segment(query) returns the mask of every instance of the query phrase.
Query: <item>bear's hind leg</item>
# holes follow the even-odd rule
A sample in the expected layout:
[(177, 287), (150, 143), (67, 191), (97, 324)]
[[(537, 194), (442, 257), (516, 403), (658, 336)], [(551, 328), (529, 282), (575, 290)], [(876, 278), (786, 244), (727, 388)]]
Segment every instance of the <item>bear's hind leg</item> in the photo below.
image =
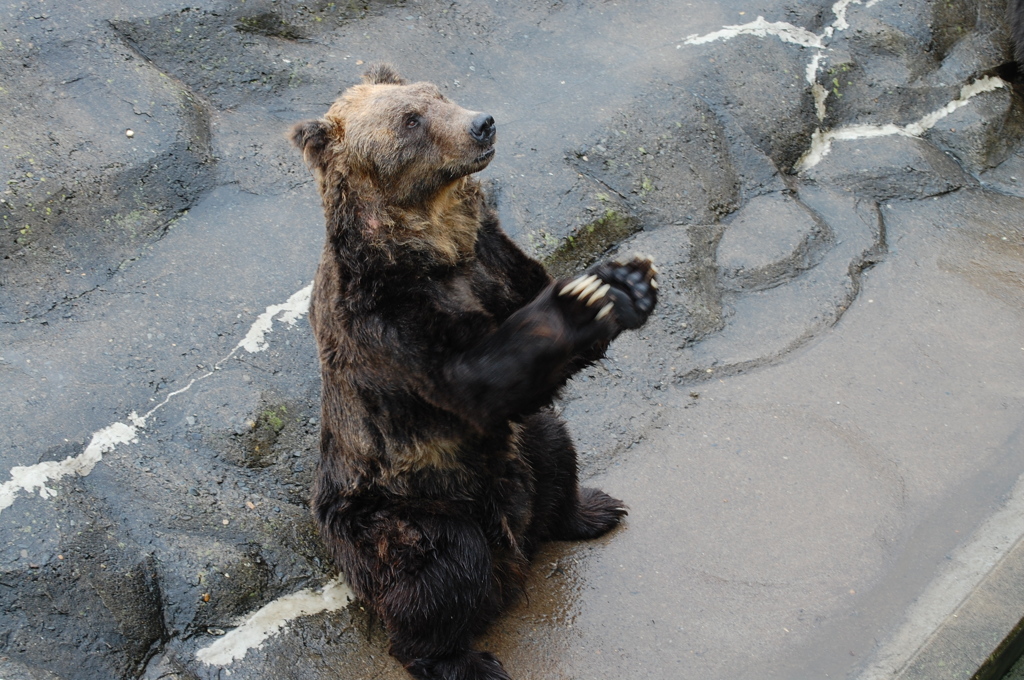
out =
[(416, 680), (511, 680), (499, 661), (492, 655), (488, 653), (469, 650), (463, 654), (447, 658), (416, 659), (404, 665), (406, 669)]
[(538, 524), (538, 539), (575, 540), (595, 538), (613, 529), (627, 513), (624, 503), (594, 488), (579, 488), (577, 480), (577, 454), (565, 424), (548, 409), (524, 419), (525, 431), (521, 434), (522, 450), (534, 471), (535, 481), (535, 520)]
[(415, 534), (414, 543), (389, 543), (374, 604), (385, 625), (391, 643), (389, 651), (416, 680), (510, 680), (498, 660), (488, 653), (470, 649), (472, 636), (478, 633), (477, 624), (484, 614), (496, 606), (493, 589), (492, 562), (489, 548), (480, 529), (470, 522), (449, 517), (423, 516), (408, 524), (415, 527), (413, 532), (402, 532), (406, 535)]
[(590, 539), (603, 535), (618, 525), (626, 514), (627, 510), (623, 502), (610, 496), (599, 489), (583, 487), (579, 488), (573, 509), (564, 516), (564, 520), (556, 528), (555, 537), (564, 540)]

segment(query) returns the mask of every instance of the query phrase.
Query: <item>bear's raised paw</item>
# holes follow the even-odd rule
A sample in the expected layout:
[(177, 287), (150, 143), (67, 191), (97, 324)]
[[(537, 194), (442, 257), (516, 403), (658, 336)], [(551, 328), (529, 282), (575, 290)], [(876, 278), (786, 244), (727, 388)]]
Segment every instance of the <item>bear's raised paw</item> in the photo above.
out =
[(656, 278), (658, 271), (650, 257), (636, 255), (632, 260), (624, 264), (613, 261), (597, 266), (613, 284), (612, 295), (616, 302), (614, 311), (618, 321), (625, 328), (634, 329), (643, 325), (657, 304), (658, 284)]
[(656, 306), (658, 286), (656, 278), (658, 271), (650, 257), (637, 255), (625, 264), (615, 261), (602, 263), (566, 283), (560, 283), (557, 289), (559, 299), (563, 300), (563, 306), (571, 307), (571, 315), (578, 324), (605, 320), (626, 329), (635, 329), (643, 325)]

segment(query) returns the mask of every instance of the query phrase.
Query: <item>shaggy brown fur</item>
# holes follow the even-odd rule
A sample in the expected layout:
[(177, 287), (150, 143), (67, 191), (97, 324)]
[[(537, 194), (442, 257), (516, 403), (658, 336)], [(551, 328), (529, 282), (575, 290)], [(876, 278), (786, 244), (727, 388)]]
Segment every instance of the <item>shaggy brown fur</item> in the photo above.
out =
[(641, 326), (657, 302), (650, 260), (600, 264), (586, 277), (553, 283), (540, 265), (523, 254), (502, 231), (477, 182), (469, 176), (487, 166), (494, 152), (495, 127), (491, 117), (460, 108), (427, 83), (406, 84), (391, 67), (378, 67), (342, 95), (323, 118), (297, 125), (291, 135), (315, 175), (325, 211), (327, 235), (314, 286), (310, 317), (319, 347), (323, 383), (321, 457), (311, 506), (325, 541), (356, 593), (373, 607), (387, 627), (392, 653), (415, 678), (457, 680), (509, 678), (493, 656), (470, 649), (471, 638), (522, 590), (530, 555), (541, 540), (594, 538), (615, 526), (626, 511), (620, 502), (597, 490), (577, 488), (575, 451), (565, 428), (548, 407), (571, 373), (598, 358), (621, 329)]

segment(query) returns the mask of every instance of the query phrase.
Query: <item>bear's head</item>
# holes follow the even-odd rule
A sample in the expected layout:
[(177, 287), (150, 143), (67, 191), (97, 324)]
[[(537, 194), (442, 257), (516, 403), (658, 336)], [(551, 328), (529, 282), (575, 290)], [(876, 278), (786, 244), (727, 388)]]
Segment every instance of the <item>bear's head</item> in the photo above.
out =
[(368, 194), (385, 205), (407, 208), (426, 205), (446, 189), (462, 178), (485, 168), (493, 157), (496, 128), (492, 116), (462, 108), (445, 97), (435, 85), (428, 83), (408, 83), (389, 65), (378, 65), (368, 70), (362, 83), (347, 89), (322, 118), (298, 124), (292, 130), (291, 139), (303, 152), (306, 161), (318, 179), (322, 195), (328, 195), (332, 183), (344, 181), (350, 191)]

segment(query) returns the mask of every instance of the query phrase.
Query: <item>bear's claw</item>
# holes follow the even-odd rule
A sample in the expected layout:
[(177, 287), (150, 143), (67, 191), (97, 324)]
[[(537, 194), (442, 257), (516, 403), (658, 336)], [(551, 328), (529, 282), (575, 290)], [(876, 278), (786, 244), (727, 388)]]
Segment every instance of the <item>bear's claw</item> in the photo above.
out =
[(586, 301), (587, 306), (592, 306), (601, 301), (610, 289), (610, 284), (604, 284), (596, 290)]
[[(656, 269), (649, 257), (638, 255), (625, 264), (615, 261), (604, 262), (557, 288), (559, 297), (569, 297), (563, 308), (577, 324), (582, 326), (594, 321), (608, 323), (607, 319), (620, 328), (637, 328), (643, 324), (656, 305), (657, 297)], [(595, 314), (587, 308), (598, 308)], [(582, 302), (582, 307), (575, 307)]]
[(584, 275), (570, 281), (560, 292), (559, 295), (563, 296), (576, 293), (587, 286), (594, 281), (598, 280), (596, 276), (592, 275)]
[(580, 300), (585, 302), (590, 295), (600, 288), (603, 282), (596, 277), (592, 277), (595, 279), (576, 295)]

